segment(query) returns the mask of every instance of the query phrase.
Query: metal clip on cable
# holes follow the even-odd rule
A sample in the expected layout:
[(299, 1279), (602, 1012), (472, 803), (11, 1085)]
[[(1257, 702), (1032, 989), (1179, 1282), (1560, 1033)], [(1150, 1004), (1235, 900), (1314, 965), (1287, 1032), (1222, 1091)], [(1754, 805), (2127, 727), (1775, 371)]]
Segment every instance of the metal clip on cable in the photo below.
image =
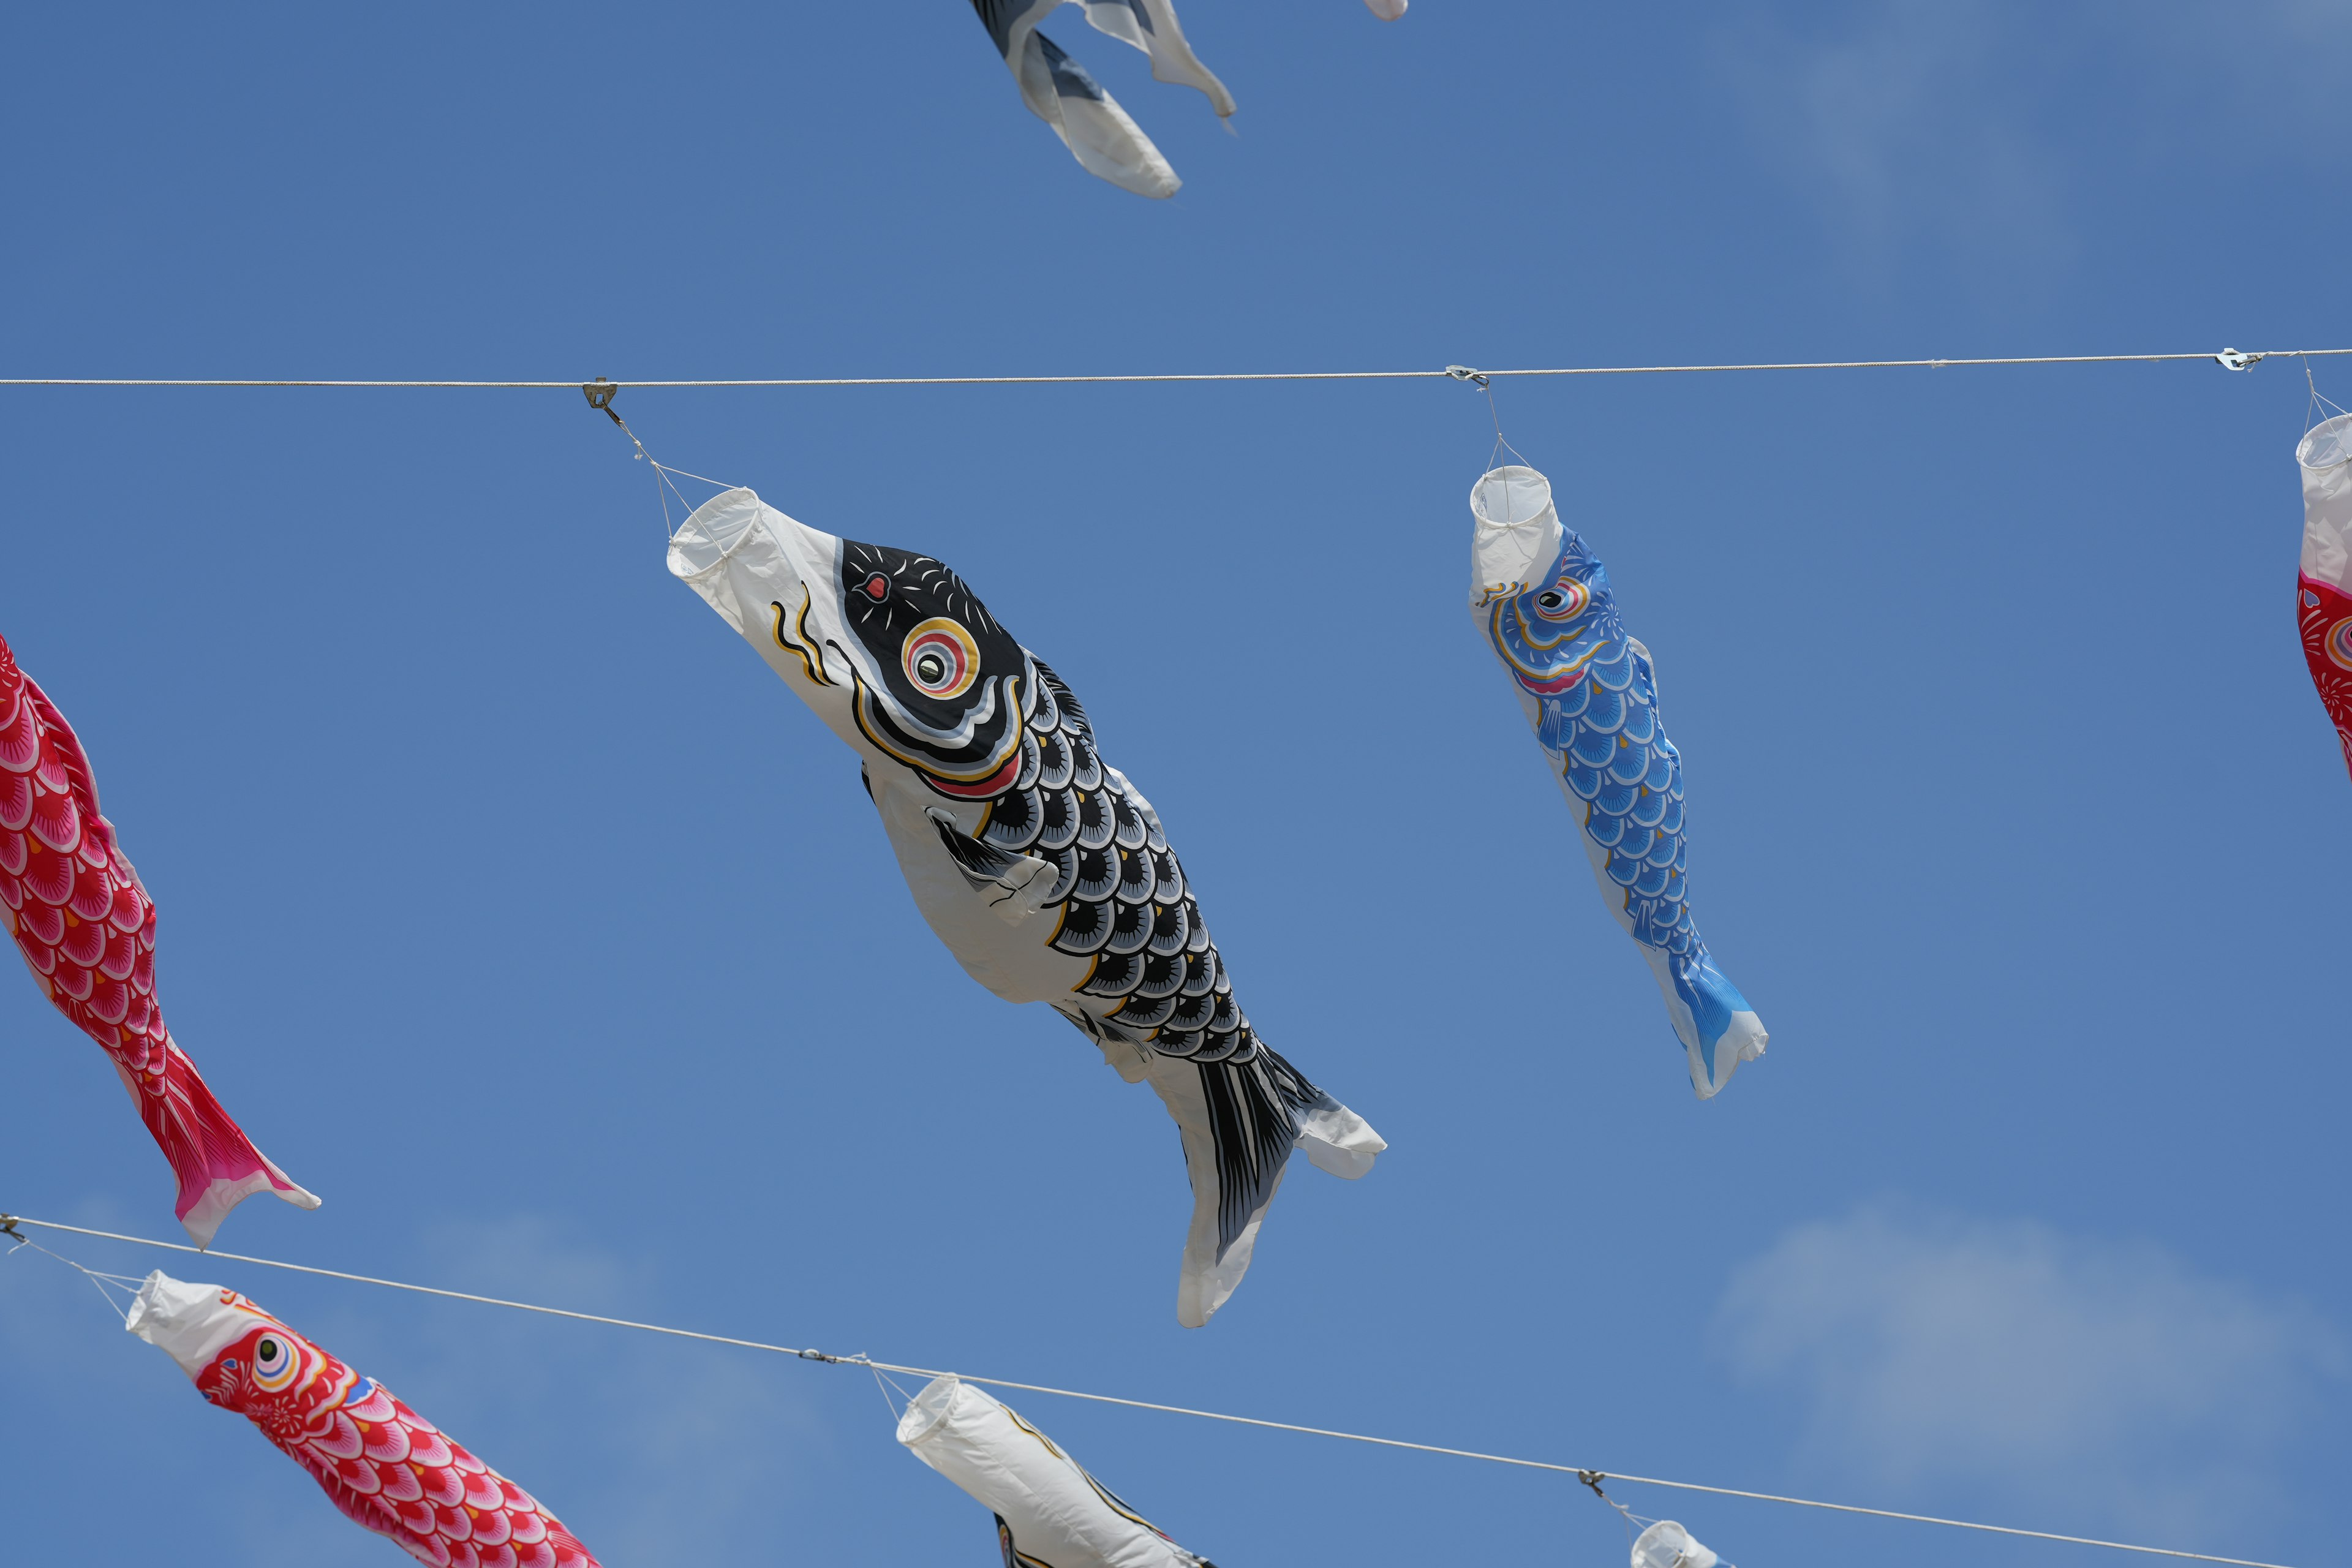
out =
[(1467, 365), (1449, 364), (1444, 373), (1454, 379), (1475, 386), (1483, 390), (1489, 386), (1489, 376)]
[(614, 400), (622, 386), (618, 384), (601, 376), (594, 381), (582, 385), (582, 389), (591, 407), (603, 411), (631, 440), (638, 460), (650, 460), (646, 449), (626, 423), (613, 406)]

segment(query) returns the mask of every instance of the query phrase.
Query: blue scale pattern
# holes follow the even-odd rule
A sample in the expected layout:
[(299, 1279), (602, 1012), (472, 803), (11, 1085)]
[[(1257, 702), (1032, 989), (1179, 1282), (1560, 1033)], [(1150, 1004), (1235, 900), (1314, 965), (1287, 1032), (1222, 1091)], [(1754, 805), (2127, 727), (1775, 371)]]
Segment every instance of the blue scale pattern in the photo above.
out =
[(1747, 1002), (1714, 964), (1693, 922), (1686, 897), (1683, 763), (1661, 721), (1651, 659), (1622, 624), (1604, 567), (1575, 532), (1563, 527), (1561, 551), (1549, 571), (1522, 594), (1493, 599), (1479, 611), (1491, 645), (1536, 707), (1536, 734), (1580, 816), (1597, 875), (1612, 897), (1612, 911), (1637, 942), (1663, 957), (1675, 995), (1686, 1008), (1698, 1038), (1685, 1041), (1700, 1058), (1693, 1071), (1718, 1083), (1715, 1047)]

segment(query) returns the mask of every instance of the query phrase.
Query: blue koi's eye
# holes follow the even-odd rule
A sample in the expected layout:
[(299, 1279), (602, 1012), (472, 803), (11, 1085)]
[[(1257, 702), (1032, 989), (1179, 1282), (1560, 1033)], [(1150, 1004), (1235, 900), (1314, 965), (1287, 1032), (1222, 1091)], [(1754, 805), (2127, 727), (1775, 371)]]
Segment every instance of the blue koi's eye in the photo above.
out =
[(1544, 620), (1555, 622), (1571, 619), (1582, 612), (1590, 604), (1590, 592), (1583, 584), (1571, 577), (1562, 577), (1536, 595), (1535, 601), (1537, 615)]

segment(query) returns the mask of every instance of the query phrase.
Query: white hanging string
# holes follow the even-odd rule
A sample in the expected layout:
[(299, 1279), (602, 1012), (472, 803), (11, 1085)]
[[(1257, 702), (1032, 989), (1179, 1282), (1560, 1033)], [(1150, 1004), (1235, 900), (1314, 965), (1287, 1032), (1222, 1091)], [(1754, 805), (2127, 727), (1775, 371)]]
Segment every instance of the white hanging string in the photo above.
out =
[(120, 1289), (134, 1297), (142, 1281), (131, 1277), (110, 1274), (90, 1269), (40, 1245), (15, 1231), (12, 1223), (5, 1223), (7, 1216), (0, 1216), (0, 1229), (16, 1238), (16, 1244), (0, 1258), (13, 1257), (16, 1252), (29, 1248), (77, 1270), (91, 1281), (109, 1308), (127, 1323), (128, 1312), (124, 1306), (117, 1302), (110, 1289)]
[(674, 527), (669, 520), (668, 498), (675, 495), (688, 518), (696, 509), (670, 480), (672, 475), (710, 485), (723, 491), (737, 487), (725, 481), (720, 481), (653, 461), (652, 466), (667, 493), (661, 498), (666, 537), (674, 542), (678, 528), (683, 526), (684, 517)]
[(2306, 412), (2306, 432), (2326, 418), (2343, 415), (2346, 411), (2323, 395), (2318, 393), (2309, 362), (2309, 355), (2305, 355), (2303, 361), (2309, 395)]
[(0, 1231), (35, 1247), (14, 1227), (21, 1225), (421, 1294), (770, 1352), (799, 1359), (921, 1377), (957, 1376), (967, 1382), (1098, 1403), (1575, 1476), (1591, 1487), (1607, 1479), (1872, 1517), (2228, 1565), (2231, 1568), (2287, 1568), (2258, 1561), (1846, 1504), (1666, 1479), (1646, 1477), (1377, 1436), (936, 1369), (875, 1361), (865, 1354), (837, 1355), (813, 1349), (795, 1348), (233, 1253), (0, 1213)]
[[(1601, 1501), (1620, 1514), (1626, 1531), (1626, 1542), (1630, 1555), (1640, 1535), (1661, 1521), (1638, 1513), (1623, 1503), (1609, 1496), (1600, 1483), (1612, 1478), (1599, 1472), (1580, 1472), (1579, 1477)], [(1736, 1564), (1718, 1555), (1716, 1560), (1718, 1568), (1738, 1568)], [(1678, 1568), (1683, 1557), (1677, 1556)]]
[[(1487, 377), (1534, 377), (1996, 366), (2023, 366), (2210, 361), (2245, 370), (2265, 357), (2352, 355), (2352, 347), (2240, 352), (2233, 349), (2179, 353), (1858, 360), (1841, 362), (1778, 362), (1525, 368), (1480, 371)], [(1330, 371), (898, 377), (827, 377), (639, 380), (610, 384), (636, 388), (738, 388), (1069, 384), (1127, 383), (1341, 381), (1425, 379), (1452, 376), (1450, 370), (1416, 369), (1391, 371)], [(408, 389), (573, 389), (599, 384), (569, 380), (322, 379), (0, 377), (0, 386)]]

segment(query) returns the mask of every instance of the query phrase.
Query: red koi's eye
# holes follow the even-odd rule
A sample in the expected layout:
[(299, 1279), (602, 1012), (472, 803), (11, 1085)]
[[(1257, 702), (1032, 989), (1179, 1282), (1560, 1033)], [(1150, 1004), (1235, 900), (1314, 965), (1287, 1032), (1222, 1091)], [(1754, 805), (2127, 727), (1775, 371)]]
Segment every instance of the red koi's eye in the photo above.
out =
[(861, 585), (861, 591), (876, 603), (880, 603), (887, 597), (889, 587), (889, 580), (878, 573), (868, 577)]
[(253, 1352), (253, 1381), (264, 1393), (281, 1393), (293, 1384), (304, 1360), (289, 1340), (270, 1332), (262, 1336), (256, 1344)]

